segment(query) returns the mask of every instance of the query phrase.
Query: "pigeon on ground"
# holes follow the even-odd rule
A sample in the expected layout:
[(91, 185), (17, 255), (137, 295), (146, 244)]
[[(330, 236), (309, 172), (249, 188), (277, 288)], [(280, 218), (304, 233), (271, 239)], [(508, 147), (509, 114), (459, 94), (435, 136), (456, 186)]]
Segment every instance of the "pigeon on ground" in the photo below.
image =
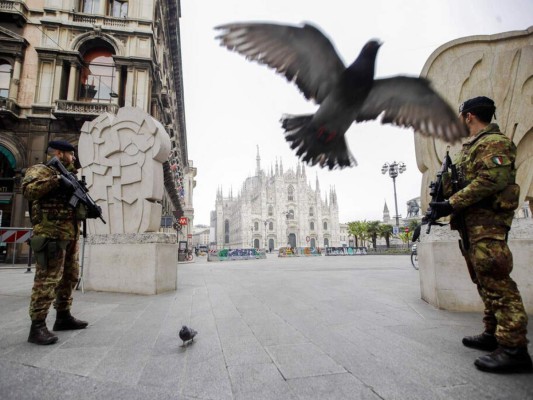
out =
[(329, 39), (317, 28), (309, 24), (294, 26), (266, 23), (232, 23), (216, 27), (221, 33), (217, 37), (223, 46), (261, 64), (265, 64), (295, 83), (306, 98), (320, 105), (315, 114), (294, 116), (284, 115), (281, 120), (286, 139), (304, 162), (314, 165), (326, 166), (330, 169), (358, 165), (347, 146), (344, 135), (353, 122), (373, 120), (382, 114), (381, 123), (413, 128), (425, 136), (433, 136), (453, 143), (468, 134), (451, 107), (431, 88), (428, 80), (416, 77), (398, 76), (382, 79), (374, 79), (375, 59), (381, 44), (377, 39), (367, 42), (354, 62), (346, 68)]
[(179, 332), (179, 336), (180, 338), (183, 342), (182, 346), (185, 346), (185, 343), (189, 341), (193, 341), (198, 332), (193, 329), (188, 327), (184, 325)]

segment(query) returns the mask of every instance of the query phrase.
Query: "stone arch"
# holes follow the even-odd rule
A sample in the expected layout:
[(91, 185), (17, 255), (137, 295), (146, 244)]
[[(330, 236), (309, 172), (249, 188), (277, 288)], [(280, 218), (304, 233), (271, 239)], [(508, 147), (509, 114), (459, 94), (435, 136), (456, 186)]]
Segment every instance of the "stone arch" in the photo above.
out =
[(91, 31), (80, 35), (74, 38), (70, 44), (70, 48), (81, 53), (92, 47), (100, 45), (112, 48), (115, 56), (125, 56), (125, 49), (122, 43), (117, 40), (111, 36), (100, 32)]
[(29, 165), (29, 163), (26, 156), (25, 147), (23, 144), (17, 142), (11, 138), (2, 136), (0, 139), (0, 146), (1, 146), (11, 153), (15, 160), (16, 164), (14, 169), (19, 169), (25, 166)]

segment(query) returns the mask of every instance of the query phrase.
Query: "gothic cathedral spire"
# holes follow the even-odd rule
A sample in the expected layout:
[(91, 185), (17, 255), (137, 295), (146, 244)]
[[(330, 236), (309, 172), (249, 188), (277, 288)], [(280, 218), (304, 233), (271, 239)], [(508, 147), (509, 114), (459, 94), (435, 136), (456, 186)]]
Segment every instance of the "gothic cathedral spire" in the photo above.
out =
[(259, 147), (257, 144), (257, 149), (256, 166), (256, 176), (259, 176), (260, 174), (261, 169), (260, 166), (260, 158), (259, 151)]

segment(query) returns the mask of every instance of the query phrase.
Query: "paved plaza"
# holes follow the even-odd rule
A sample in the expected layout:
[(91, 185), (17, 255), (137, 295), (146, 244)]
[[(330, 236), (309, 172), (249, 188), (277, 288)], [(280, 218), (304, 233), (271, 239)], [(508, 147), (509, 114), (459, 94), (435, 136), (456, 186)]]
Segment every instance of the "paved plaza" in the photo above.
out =
[[(191, 399), (266, 399), (355, 399), (376, 400), (409, 399), (520, 400), (533, 399), (533, 374), (495, 375), (477, 371), (472, 362), (484, 352), (463, 347), (460, 340), (464, 335), (478, 333), (482, 330), (480, 313), (456, 313), (439, 310), (421, 300), (418, 272), (411, 267), (408, 256), (377, 256), (280, 258), (271, 255), (265, 260), (236, 261), (208, 263), (204, 257), (178, 267), (178, 291), (149, 296), (95, 292), (75, 293), (73, 315), (91, 323), (86, 330), (58, 332), (59, 342), (48, 347), (26, 343), (30, 325), (27, 309), (33, 276), (22, 269), (0, 269), (0, 399)], [(196, 341), (183, 348), (177, 333), (183, 323), (199, 331)], [(52, 327), (56, 313), (52, 311), (47, 322)]]

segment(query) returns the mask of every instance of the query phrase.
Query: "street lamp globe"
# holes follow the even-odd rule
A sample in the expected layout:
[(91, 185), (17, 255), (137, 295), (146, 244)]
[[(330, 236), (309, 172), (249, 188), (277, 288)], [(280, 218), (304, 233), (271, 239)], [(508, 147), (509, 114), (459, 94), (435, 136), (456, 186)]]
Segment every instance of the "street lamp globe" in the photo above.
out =
[(399, 219), (397, 201), (396, 187), (395, 180), (398, 175), (406, 171), (406, 167), (405, 163), (393, 161), (392, 163), (386, 163), (382, 166), (381, 170), (382, 174), (389, 173), (390, 178), (392, 178), (393, 182), (394, 192), (395, 208), (395, 212), (396, 226), (399, 227)]

